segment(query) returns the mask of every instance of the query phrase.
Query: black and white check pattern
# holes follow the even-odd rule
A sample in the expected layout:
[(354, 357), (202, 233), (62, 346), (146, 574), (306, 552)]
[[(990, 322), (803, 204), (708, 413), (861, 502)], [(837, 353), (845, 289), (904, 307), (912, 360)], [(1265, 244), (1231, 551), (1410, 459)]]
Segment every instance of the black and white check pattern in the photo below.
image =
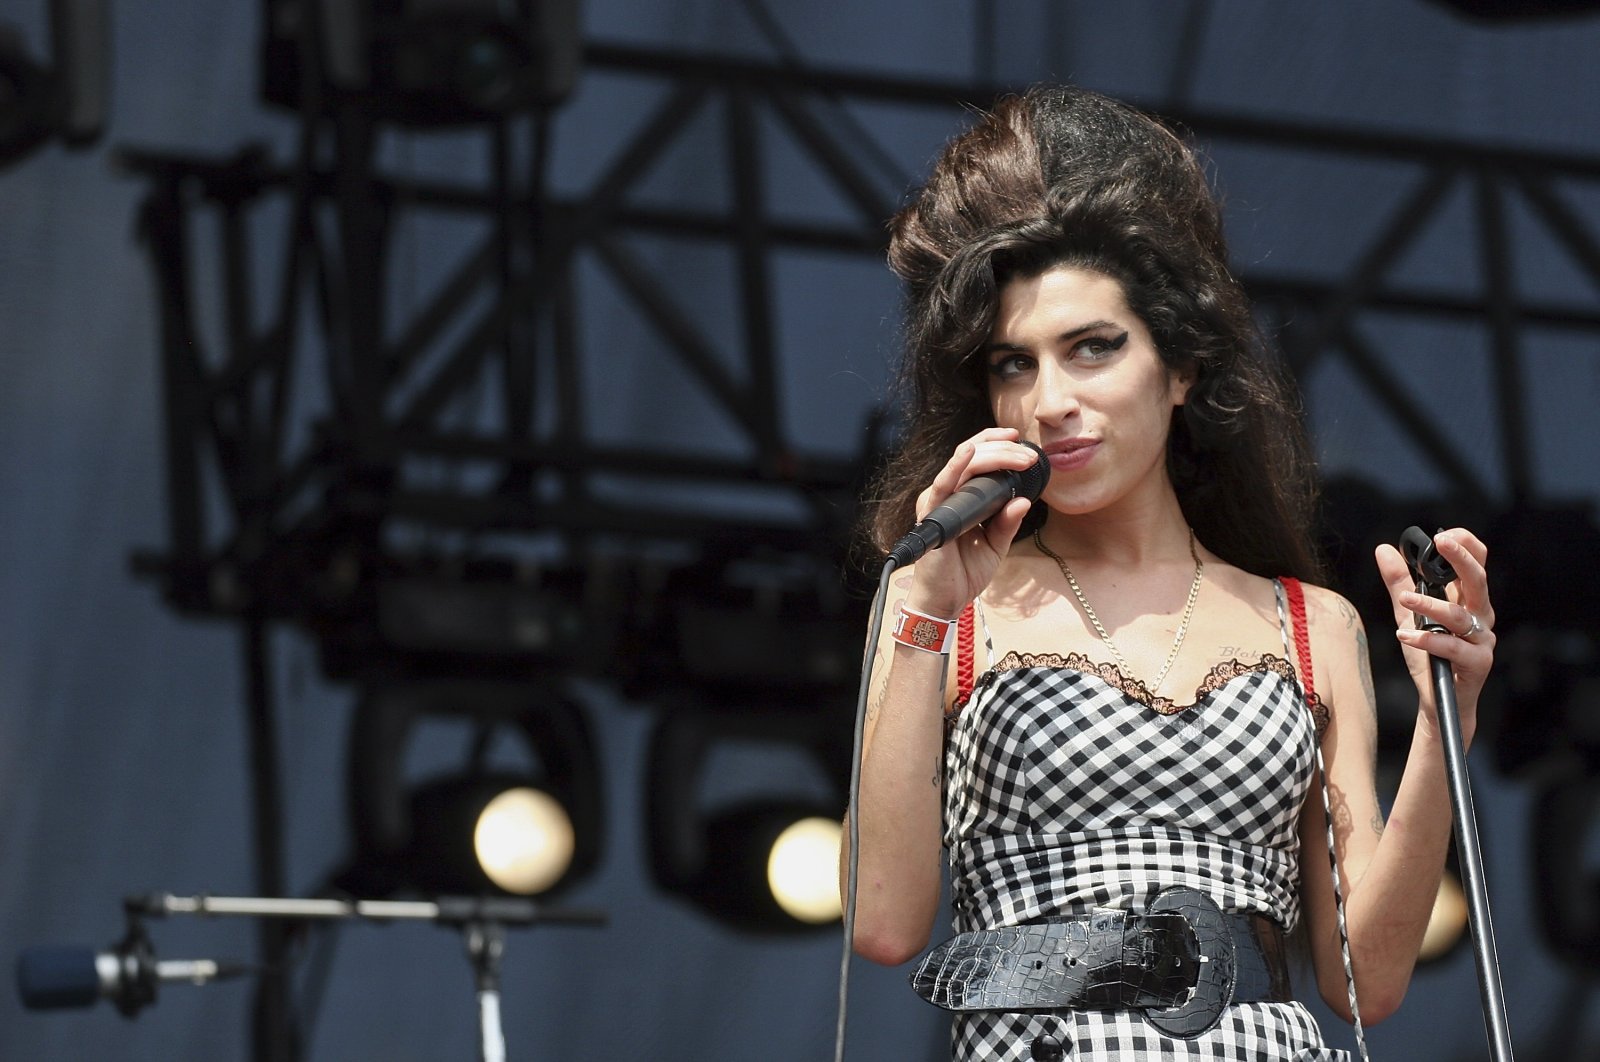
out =
[[(1094, 907), (1140, 908), (1160, 888), (1183, 884), (1207, 893), (1224, 909), (1263, 912), (1290, 929), (1299, 921), (1297, 815), (1313, 779), (1315, 728), (1290, 665), (1274, 658), (1245, 668), (1175, 715), (1158, 715), (1097, 674), (1022, 659), (996, 671), (992, 667), (952, 726), (946, 749), (945, 825), (957, 932), (1084, 914)], [(1228, 1007), (1219, 1026), (1192, 1041), (1167, 1037), (1134, 1012), (1067, 1011), (1048, 1015), (977, 1013), (956, 1016), (953, 1057), (961, 1062), (1030, 1060), (1034, 1038), (1051, 1035), (1071, 1059), (1337, 1062), (1347, 1055), (1325, 1048), (1311, 1015), (1299, 1004), (1252, 1003)]]

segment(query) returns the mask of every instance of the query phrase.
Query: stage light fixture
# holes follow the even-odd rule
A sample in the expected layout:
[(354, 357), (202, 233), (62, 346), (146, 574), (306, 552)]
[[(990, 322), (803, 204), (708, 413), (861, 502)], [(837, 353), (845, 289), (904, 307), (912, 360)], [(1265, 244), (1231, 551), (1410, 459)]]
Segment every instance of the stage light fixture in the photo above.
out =
[(308, 104), (300, 72), (304, 56), (314, 54), (321, 88), (313, 100), (324, 107), (342, 100), (356, 101), (380, 117), (420, 127), (473, 123), (554, 106), (575, 86), (581, 58), (581, 14), (578, 0), (549, 0), (512, 4), (499, 0), (268, 0), (263, 71), (263, 90), (268, 101), (297, 110)]
[(49, 7), (52, 53), (49, 65), (38, 62), (28, 53), (17, 30), (0, 22), (0, 167), (16, 162), (55, 136), (71, 147), (83, 147), (95, 141), (104, 130), (109, 94), (109, 38), (107, 0), (51, 0)]
[(532, 895), (547, 891), (568, 871), (575, 848), (575, 831), (570, 817), (559, 801), (545, 791), (525, 786), (517, 786), (500, 791), (486, 803), (474, 826), (473, 843), (478, 863), (493, 884), (513, 894)]
[(1575, 968), (1590, 973), (1600, 971), (1600, 873), (1593, 858), (1595, 824), (1600, 807), (1600, 762), (1590, 749), (1588, 757), (1575, 755), (1545, 779), (1532, 809), (1531, 826), (1537, 894), (1536, 913), (1546, 941), (1552, 951)]
[(1516, 22), (1543, 19), (1576, 18), (1595, 14), (1600, 8), (1596, 0), (1433, 0), (1437, 4), (1474, 19), (1486, 22)]
[[(832, 748), (814, 740), (821, 719), (804, 719), (777, 713), (708, 711), (678, 706), (665, 709), (653, 735), (647, 763), (646, 812), (651, 871), (657, 884), (727, 924), (749, 931), (778, 933), (799, 932), (836, 923), (840, 915), (837, 882), (842, 797), (836, 804), (813, 794), (748, 794), (712, 803), (705, 798), (708, 753), (736, 742), (772, 742), (796, 749), (823, 769), (830, 792), (840, 786), (832, 771)], [(795, 778), (772, 776), (773, 788), (796, 790)]]
[(515, 895), (537, 895), (550, 891), (568, 874), (575, 853), (576, 833), (569, 813), (557, 798), (516, 775), (498, 774), (485, 776), (462, 775), (433, 781), (416, 790), (411, 797), (412, 839), (405, 856), (415, 882), (428, 891), (440, 893), (478, 893), (495, 889)]
[(1497, 646), (1494, 686), (1499, 695), (1480, 709), (1479, 735), (1489, 734), (1499, 769), (1509, 775), (1540, 782), (1564, 767), (1574, 754), (1600, 761), (1600, 730), (1594, 726), (1592, 706), (1600, 696), (1600, 622), (1590, 604), (1600, 592), (1600, 567), (1592, 561), (1600, 551), (1600, 527), (1588, 505), (1514, 508), (1495, 520), (1484, 537), (1497, 566), (1496, 625), (1501, 640)]
[(12, 34), (0, 31), (0, 165), (9, 164), (27, 155), (45, 141), (51, 133), (51, 114), (53, 99), (49, 74), (26, 53)]
[[(350, 807), (357, 856), (336, 883), (354, 894), (375, 897), (408, 890), (432, 893), (481, 892), (540, 895), (563, 889), (592, 870), (600, 852), (603, 813), (598, 756), (582, 710), (574, 700), (551, 697), (534, 685), (499, 681), (438, 680), (381, 684), (369, 689), (358, 706), (351, 732)], [(472, 740), (469, 754), (451, 756), (454, 765), (412, 778), (406, 765), (425, 720), (436, 739), (443, 730)], [(497, 758), (496, 749), (520, 754)]]
[(839, 819), (808, 815), (793, 822), (782, 830), (771, 846), (767, 864), (767, 884), (777, 903), (791, 917), (808, 924), (827, 924), (838, 920), (842, 913), (837, 871), (842, 839), (842, 825)]
[(1453, 872), (1447, 870), (1442, 878), (1419, 951), (1418, 961), (1425, 964), (1438, 961), (1451, 954), (1464, 937), (1468, 922), (1468, 911), (1466, 898), (1459, 880)]
[[(695, 879), (680, 889), (708, 912), (737, 927), (754, 930), (791, 931), (829, 925), (839, 919), (837, 876), (838, 858), (837, 830), (832, 847), (816, 835), (818, 823), (826, 821), (814, 803), (757, 799), (710, 814), (705, 821), (706, 860)], [(824, 892), (832, 891), (831, 906)]]

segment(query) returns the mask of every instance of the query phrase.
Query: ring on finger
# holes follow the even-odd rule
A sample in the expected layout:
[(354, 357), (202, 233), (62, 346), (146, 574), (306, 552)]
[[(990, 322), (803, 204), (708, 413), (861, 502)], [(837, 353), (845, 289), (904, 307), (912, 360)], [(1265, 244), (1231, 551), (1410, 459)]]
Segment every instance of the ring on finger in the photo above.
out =
[(1467, 612), (1470, 621), (1470, 625), (1468, 629), (1459, 635), (1462, 639), (1470, 641), (1474, 636), (1482, 632), (1486, 629), (1478, 618), (1475, 613)]

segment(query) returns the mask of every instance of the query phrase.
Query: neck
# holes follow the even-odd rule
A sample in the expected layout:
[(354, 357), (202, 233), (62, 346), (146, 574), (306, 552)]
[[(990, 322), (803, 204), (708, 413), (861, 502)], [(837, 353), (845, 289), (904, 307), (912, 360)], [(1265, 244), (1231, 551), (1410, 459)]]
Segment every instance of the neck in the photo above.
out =
[(1190, 564), (1190, 529), (1174, 494), (1169, 494), (1136, 512), (1123, 511), (1070, 514), (1052, 511), (1039, 533), (1045, 545), (1068, 560), (1087, 565), (1145, 566), (1156, 563), (1180, 561)]

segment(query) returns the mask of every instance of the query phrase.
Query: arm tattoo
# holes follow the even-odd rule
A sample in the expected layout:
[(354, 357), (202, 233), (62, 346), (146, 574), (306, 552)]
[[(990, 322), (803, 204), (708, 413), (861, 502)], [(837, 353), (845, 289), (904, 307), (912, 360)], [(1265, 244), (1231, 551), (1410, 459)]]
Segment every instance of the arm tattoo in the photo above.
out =
[[(884, 647), (880, 642), (873, 650), (870, 667), (870, 675), (878, 688), (875, 694), (869, 698), (866, 714), (866, 721), (869, 725), (875, 721), (888, 697), (888, 680), (884, 670), (888, 662)], [(905, 597), (894, 598), (885, 593), (884, 608), (885, 613), (892, 613), (904, 604)], [(911, 577), (909, 573), (904, 573), (891, 584), (903, 591), (908, 592), (911, 585)]]
[(1328, 784), (1330, 810), (1332, 814), (1332, 825), (1335, 833), (1342, 845), (1349, 836), (1353, 818), (1348, 798), (1343, 790), (1338, 786), (1330, 782)]
[(1376, 721), (1377, 715), (1376, 694), (1371, 666), (1369, 645), (1364, 630), (1358, 629), (1356, 636), (1360, 677), (1369, 709)]
[[(888, 691), (887, 681), (882, 681), (874, 697), (870, 698), (867, 708), (866, 720), (870, 724), (876, 719), (887, 697)], [(872, 662), (872, 673), (875, 677), (879, 675), (884, 663), (884, 655), (881, 646), (874, 651)]]
[[(1371, 668), (1370, 649), (1364, 630), (1358, 626), (1356, 631), (1359, 672), (1368, 708), (1373, 720), (1373, 735), (1370, 761), (1376, 766), (1378, 716), (1374, 681)], [(1369, 825), (1378, 837), (1382, 837), (1385, 827), (1383, 811), (1374, 787), (1373, 800), (1374, 811)]]

